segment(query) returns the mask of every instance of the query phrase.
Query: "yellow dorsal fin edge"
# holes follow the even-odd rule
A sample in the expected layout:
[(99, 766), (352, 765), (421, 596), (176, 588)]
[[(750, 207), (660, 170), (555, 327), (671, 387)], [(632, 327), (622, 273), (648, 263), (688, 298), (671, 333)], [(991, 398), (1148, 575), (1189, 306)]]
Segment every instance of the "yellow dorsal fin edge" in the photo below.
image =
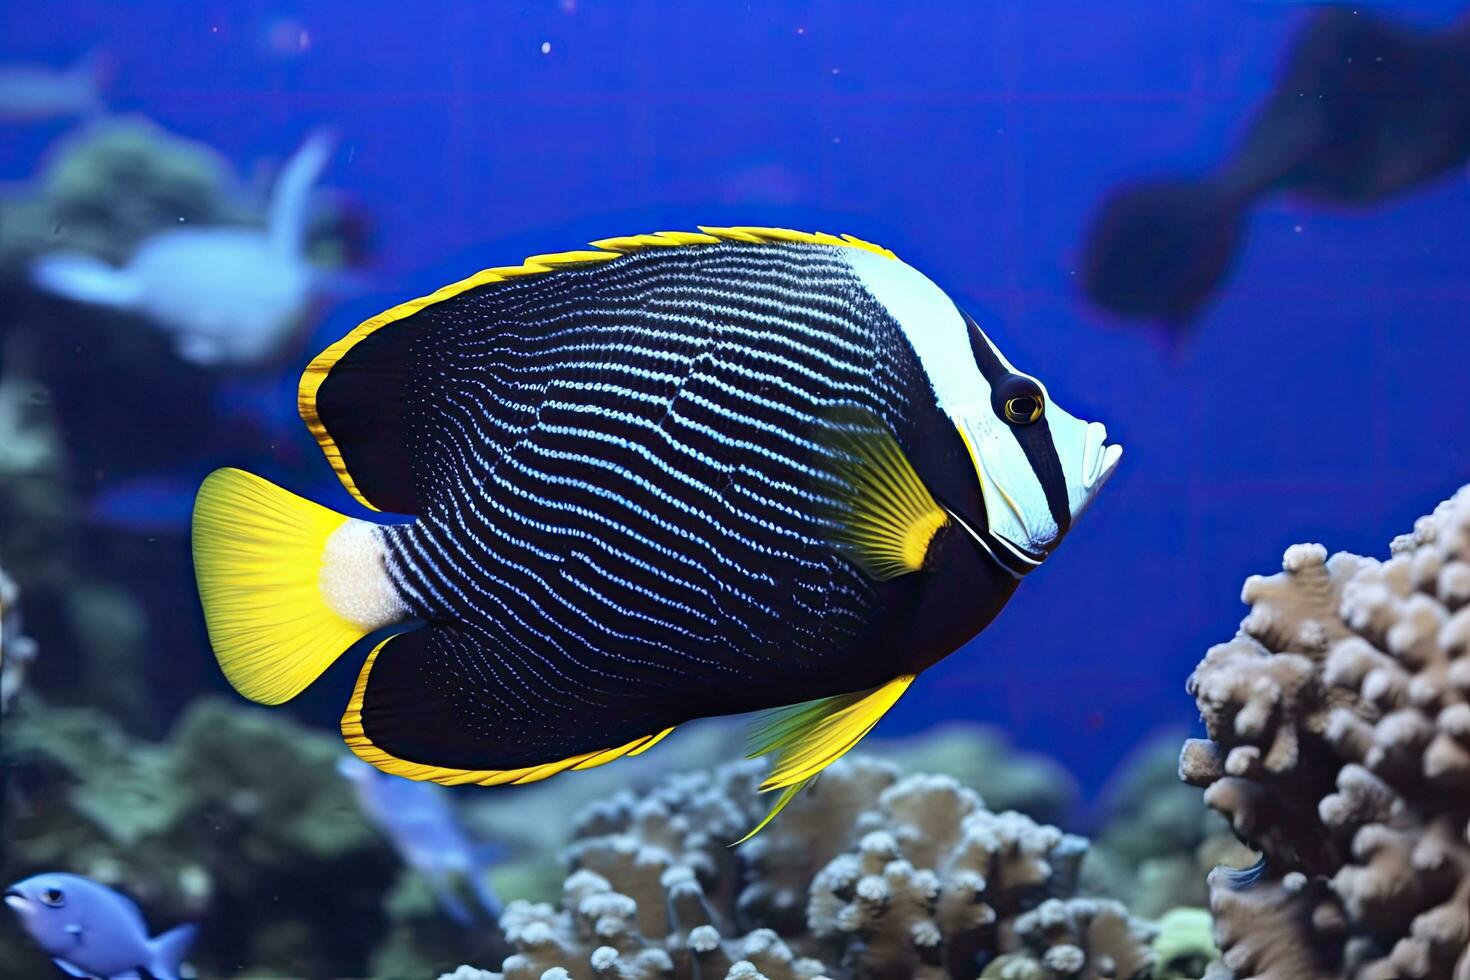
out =
[(377, 510), (360, 491), (345, 464), (338, 446), (324, 425), (317, 408), (317, 394), (328, 373), (359, 341), (385, 326), (473, 288), (487, 284), (551, 272), (564, 267), (603, 262), (643, 249), (707, 245), (727, 241), (766, 244), (814, 244), (857, 248), (896, 260), (893, 251), (850, 235), (836, 236), (821, 232), (804, 232), (788, 229), (748, 226), (714, 227), (700, 226), (698, 232), (663, 231), (654, 233), (603, 239), (590, 243), (594, 250), (578, 250), (527, 257), (520, 265), (489, 268), (441, 288), (429, 295), (399, 304), (367, 320), (315, 357), (305, 369), (298, 385), (298, 412), (347, 490), (364, 506)]
[(380, 651), (395, 638), (391, 637), (377, 645), (369, 655), (360, 673), (346, 711), (341, 720), (341, 730), (344, 740), (358, 758), (388, 773), (410, 779), (450, 785), (472, 784), (490, 786), (535, 782), (568, 770), (583, 770), (599, 766), (625, 756), (635, 756), (649, 749), (673, 731), (672, 727), (610, 749), (589, 751), (547, 763), (507, 770), (477, 770), (459, 769), (412, 762), (397, 757), (376, 745), (366, 735), (362, 721), (364, 697), (370, 671)]
[(747, 841), (768, 824), (797, 794), (826, 768), (858, 744), (911, 685), (916, 675), (905, 673), (876, 688), (797, 704), (763, 714), (752, 727), (748, 748), (749, 758), (775, 753), (772, 770), (760, 787), (761, 792), (783, 790), (773, 808), (759, 824), (736, 844)]

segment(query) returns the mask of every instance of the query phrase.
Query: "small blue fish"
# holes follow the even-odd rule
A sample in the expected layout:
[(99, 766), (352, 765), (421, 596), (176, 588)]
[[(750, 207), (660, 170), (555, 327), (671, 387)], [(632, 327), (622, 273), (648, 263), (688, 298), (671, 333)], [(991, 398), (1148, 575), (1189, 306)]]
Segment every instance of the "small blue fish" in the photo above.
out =
[(101, 980), (128, 980), (146, 975), (157, 980), (175, 980), (179, 975), (179, 965), (194, 939), (197, 927), (188, 923), (150, 939), (142, 915), (133, 901), (108, 887), (81, 876), (64, 873), (44, 873), (17, 882), (4, 891), (4, 901), (17, 914), (24, 928), (59, 968), (71, 976)]
[(353, 757), (344, 757), (338, 764), (338, 770), (353, 786), (365, 817), (392, 843), (405, 863), (430, 881), (445, 912), (462, 925), (470, 926), (474, 917), (453, 889), (453, 879), (462, 878), (469, 883), (485, 913), (492, 921), (499, 917), (503, 905), (485, 877), (488, 867), (499, 855), (501, 848), (474, 844), (464, 832), (443, 790), (433, 784), (416, 782), (386, 774)]

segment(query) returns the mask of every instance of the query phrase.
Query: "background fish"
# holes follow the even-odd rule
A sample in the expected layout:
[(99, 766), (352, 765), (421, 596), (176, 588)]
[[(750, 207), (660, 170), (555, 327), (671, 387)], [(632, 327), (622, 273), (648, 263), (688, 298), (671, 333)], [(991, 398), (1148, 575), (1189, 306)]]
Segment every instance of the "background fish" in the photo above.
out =
[(1362, 207), (1417, 188), (1463, 165), (1470, 154), (1470, 17), (1438, 32), (1428, 32), (1344, 5), (1317, 11), (1298, 35), (1272, 96), (1260, 107), (1232, 156), (1198, 176), (1156, 178), (1122, 187), (1105, 198), (1087, 233), (1083, 257), (1083, 288), (1098, 305), (1120, 315), (1154, 318), (1177, 328), (1186, 324), (1218, 289), (1234, 263), (1248, 210), (1272, 192), (1290, 191), (1318, 201)]
[(936, 285), (884, 249), (855, 239), (774, 229), (728, 228), (620, 238), (482, 273), (369, 320), (316, 359), (301, 380), (300, 412), (350, 492), (369, 507), (417, 515), (413, 523), (383, 526), (342, 517), (239, 470), (215, 471), (200, 490), (193, 521), (196, 574), (213, 647), (227, 678), (245, 696), (269, 704), (293, 698), (360, 637), (411, 618), (426, 625), (381, 642), (368, 657), (341, 724), (356, 755), (394, 774), (449, 783), (520, 783), (642, 752), (690, 718), (789, 706), (754, 729), (751, 754), (778, 753), (767, 788), (789, 796), (862, 738), (922, 670), (967, 642), (1000, 611), (1022, 576), (1042, 564), (1120, 459), (1102, 424), (1079, 421), (1053, 403), (1043, 384), (1016, 369)]
[(35, 875), (12, 885), (4, 892), (4, 901), (18, 916), (24, 928), (63, 972), (76, 977), (113, 978), (138, 977), (141, 970), (158, 980), (172, 980), (179, 976), (179, 966), (197, 932), (193, 925), (182, 925), (150, 939), (138, 907), (129, 899), (110, 888), (82, 876), (62, 872)]
[(268, 225), (263, 229), (240, 226), (185, 227), (158, 233), (142, 243), (126, 265), (118, 269), (92, 256), (63, 252), (44, 256), (33, 264), (30, 275), (41, 289), (79, 302), (98, 304), (141, 313), (171, 335), (180, 356), (199, 365), (260, 364), (278, 355), (305, 313), (317, 276), (303, 249), (310, 192), (330, 157), (331, 140), (320, 132), (307, 140), (281, 171), (271, 197)]
[(502, 850), (491, 845), (477, 845), (467, 837), (444, 790), (433, 784), (414, 782), (386, 774), (352, 757), (343, 757), (337, 768), (352, 785), (364, 815), (392, 843), (406, 864), (429, 880), (445, 912), (462, 925), (470, 925), (475, 917), (455, 891), (457, 881), (468, 882), (479, 903), (481, 912), (490, 922), (498, 919), (503, 906), (487, 879), (487, 869)]
[(91, 52), (67, 69), (57, 70), (42, 66), (16, 64), (0, 66), (0, 122), (32, 122), (72, 116), (84, 116), (103, 111), (105, 107), (100, 92), (102, 81), (110, 73), (108, 59), (97, 52)]

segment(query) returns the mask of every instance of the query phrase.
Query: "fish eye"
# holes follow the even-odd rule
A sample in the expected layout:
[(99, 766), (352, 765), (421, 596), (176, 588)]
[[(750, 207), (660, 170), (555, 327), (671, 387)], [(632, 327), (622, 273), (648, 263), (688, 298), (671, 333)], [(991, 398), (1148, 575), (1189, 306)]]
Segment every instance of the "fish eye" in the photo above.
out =
[(53, 887), (48, 887), (41, 891), (39, 897), (42, 903), (50, 907), (57, 908), (62, 907), (65, 903), (65, 897), (63, 893), (60, 889)]
[(994, 407), (997, 414), (1014, 426), (1030, 425), (1040, 420), (1045, 413), (1045, 397), (1037, 382), (1028, 377), (1016, 374), (1010, 374), (998, 381), (994, 389)]
[(1008, 421), (1014, 424), (1023, 425), (1028, 425), (1035, 422), (1042, 416), (1044, 409), (1042, 400), (1039, 396), (1029, 395), (1023, 395), (1007, 399), (1004, 404), (1004, 412)]

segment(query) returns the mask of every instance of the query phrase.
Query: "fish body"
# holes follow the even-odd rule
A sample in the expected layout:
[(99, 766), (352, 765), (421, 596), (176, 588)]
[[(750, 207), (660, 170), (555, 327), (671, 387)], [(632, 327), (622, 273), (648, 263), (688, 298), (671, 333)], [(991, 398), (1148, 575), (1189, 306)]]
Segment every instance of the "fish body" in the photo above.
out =
[(101, 111), (104, 107), (99, 91), (99, 78), (102, 73), (103, 60), (95, 55), (89, 55), (67, 69), (59, 70), (41, 66), (21, 65), (0, 66), (0, 121), (15, 122), (28, 122), (88, 115)]
[(353, 787), (363, 814), (393, 845), (407, 865), (429, 880), (446, 912), (463, 926), (472, 924), (474, 916), (453, 890), (456, 880), (468, 881), (486, 919), (497, 920), (503, 905), (485, 878), (494, 849), (476, 845), (465, 833), (443, 789), (431, 783), (415, 782), (386, 774), (351, 756), (340, 761), (338, 769)]
[(1233, 154), (1201, 175), (1147, 179), (1115, 189), (1105, 198), (1092, 221), (1082, 252), (1082, 287), (1093, 301), (1115, 314), (1159, 320), (1172, 334), (1181, 334), (1221, 286), (1235, 262), (1249, 210), (1266, 195), (1286, 190), (1314, 200), (1352, 206), (1369, 205), (1412, 190), (1463, 166), (1470, 155), (1470, 18), (1436, 32), (1421, 31), (1357, 9), (1329, 5), (1314, 13), (1296, 37), (1271, 96), (1256, 111)]
[(69, 975), (107, 980), (134, 978), (145, 974), (160, 980), (178, 978), (179, 964), (193, 941), (196, 927), (187, 924), (150, 939), (141, 914), (134, 902), (112, 889), (79, 875), (47, 872), (10, 885), (3, 897), (33, 940)]
[(65, 252), (43, 256), (32, 265), (31, 277), (40, 288), (78, 302), (114, 307), (141, 315), (172, 337), (177, 351), (184, 359), (203, 366), (261, 364), (277, 356), (300, 323), (318, 279), (302, 248), (309, 192), (327, 162), (331, 142), (319, 133), (308, 140), (284, 167), (274, 189), (266, 228), (228, 227), (179, 228), (159, 233), (142, 242), (125, 267), (116, 268), (91, 256)]
[[(850, 238), (741, 227), (602, 240), (594, 252), (563, 253), (484, 273), (370, 320), (313, 362), (303, 378), (299, 408), (345, 485), (364, 504), (417, 517), (393, 526), (346, 520), (237, 471), (220, 471), (207, 480), (195, 508), (195, 566), (217, 656), (236, 689), (266, 703), (291, 698), (359, 635), (410, 618), (428, 625), (383, 642), (369, 656), (342, 724), (345, 738), (360, 758), (400, 775), (449, 783), (518, 783), (640, 752), (690, 718), (799, 705), (795, 713), (769, 719), (753, 748), (789, 757), (768, 788), (799, 786), (858, 740), (919, 672), (955, 650), (993, 620), (1023, 576), (1043, 562), (1118, 462), (1101, 424), (1081, 422), (1051, 403), (1043, 384), (1017, 370), (935, 284), (885, 250)], [(303, 568), (294, 616), (310, 617), (307, 602), (328, 605), (319, 635), (266, 645), (266, 608), (245, 584), (267, 570), (240, 562), (246, 552)]]

